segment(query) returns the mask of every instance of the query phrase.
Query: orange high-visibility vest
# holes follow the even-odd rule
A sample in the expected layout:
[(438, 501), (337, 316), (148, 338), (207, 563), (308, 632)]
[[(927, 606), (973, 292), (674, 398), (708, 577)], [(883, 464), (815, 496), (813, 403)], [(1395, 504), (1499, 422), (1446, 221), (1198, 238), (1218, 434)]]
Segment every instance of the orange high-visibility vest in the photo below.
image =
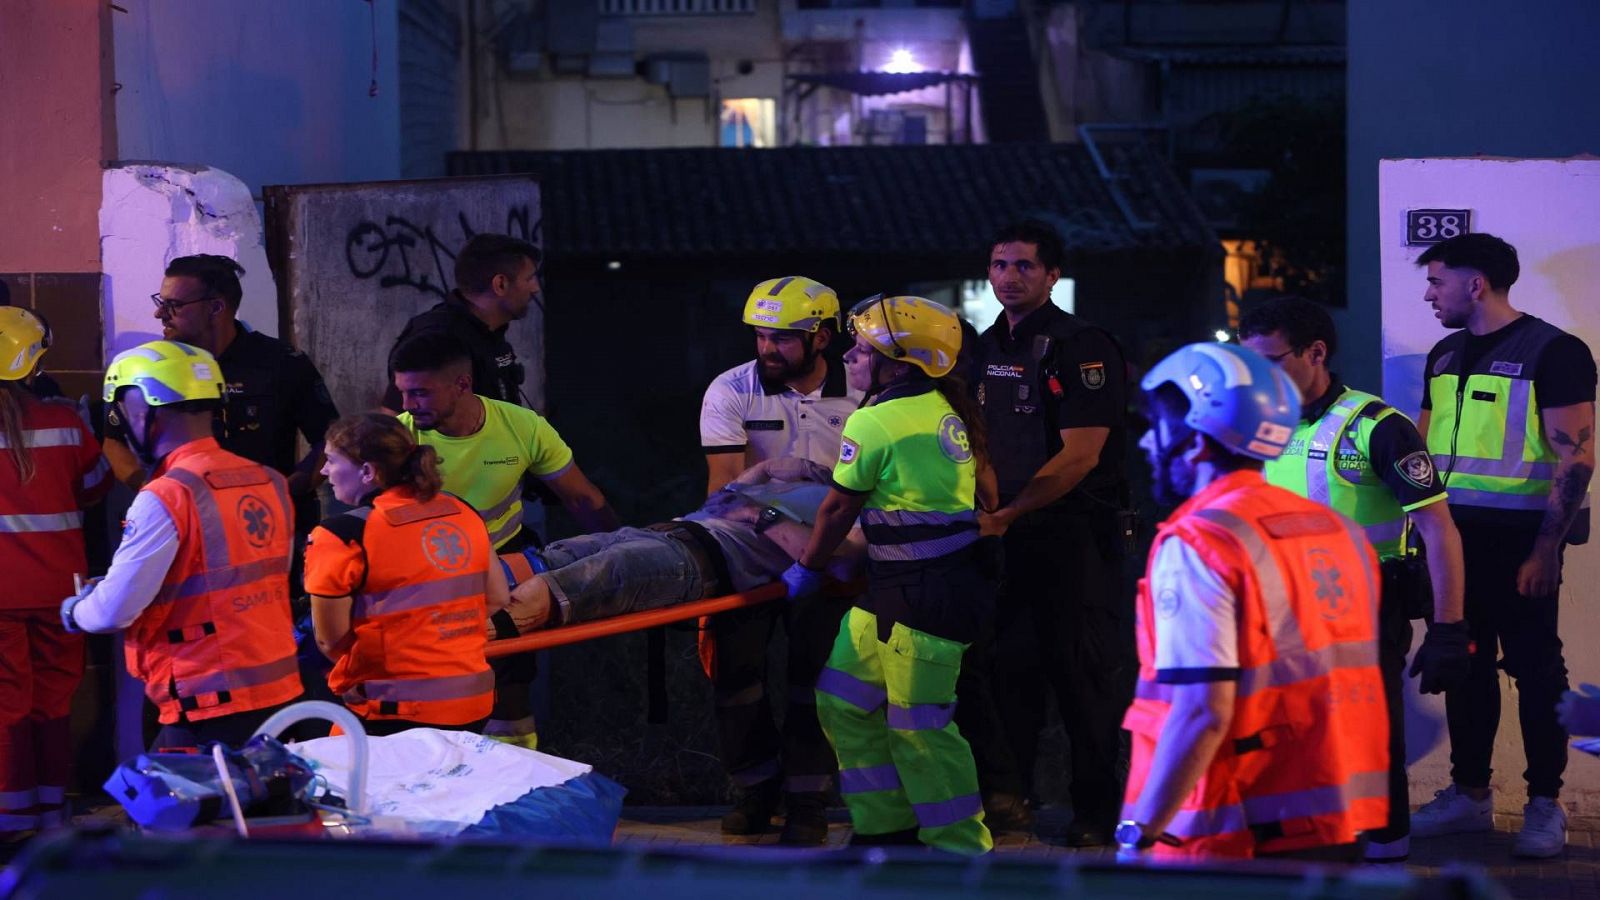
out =
[[(347, 514), (366, 520), (360, 539), (367, 561), (365, 582), (352, 596), (351, 624), (353, 641), (329, 674), (329, 687), (360, 717), (372, 719), (398, 719), (440, 725), (464, 725), (487, 717), (493, 705), (494, 677), (485, 656), (488, 565), (498, 565), (482, 518), (469, 505), (446, 493), (420, 504), (408, 488), (392, 488), (375, 497), (371, 507), (362, 507)], [(334, 535), (319, 527), (311, 540), (336, 540)]]
[[(105, 496), (112, 483), (107, 465), (93, 436), (71, 406), (25, 399), (22, 407), (21, 448), (11, 448), (8, 437), (0, 431), (0, 572), (5, 572), (6, 590), (0, 592), (0, 609), (53, 609), (74, 592), (73, 574), (88, 575), (81, 510)], [(36, 472), (27, 483), (20, 480), (20, 469), (10, 457), (17, 450), (30, 454)]]
[[(1232, 720), (1222, 746), (1166, 831), (1185, 840), (1181, 848), (1155, 847), (1163, 855), (1243, 857), (1355, 842), (1358, 832), (1384, 826), (1388, 809), (1388, 722), (1377, 651), (1378, 562), (1359, 526), (1326, 507), (1265, 483), (1258, 471), (1238, 471), (1213, 482), (1185, 503), (1160, 527), (1149, 560), (1164, 540), (1183, 539), (1237, 597), (1239, 678)], [(1159, 683), (1154, 665), (1156, 630), (1163, 626), (1151, 594), (1149, 565), (1137, 601), (1139, 676), (1135, 698), (1123, 721), (1135, 740), (1126, 797), (1130, 809), (1143, 790), (1170, 705), (1174, 685)]]
[(266, 708), (291, 700), (301, 693), (287, 582), (294, 524), (285, 479), (277, 472), (221, 449), (213, 438), (186, 443), (167, 456), (154, 479), (142, 488), (155, 496), (175, 523), (180, 549), (157, 595), (130, 627), (125, 644), (128, 670), (145, 682), (147, 694), (160, 710), (160, 722), (195, 721)]

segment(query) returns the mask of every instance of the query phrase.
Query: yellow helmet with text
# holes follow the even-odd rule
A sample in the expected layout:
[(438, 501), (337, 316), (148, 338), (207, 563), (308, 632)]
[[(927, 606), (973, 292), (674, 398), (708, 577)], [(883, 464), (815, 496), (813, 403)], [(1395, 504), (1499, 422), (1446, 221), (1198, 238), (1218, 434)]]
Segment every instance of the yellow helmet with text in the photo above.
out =
[(744, 306), (743, 323), (753, 326), (786, 330), (816, 332), (823, 322), (831, 320), (837, 330), (840, 310), (837, 294), (829, 287), (805, 276), (787, 276), (761, 282), (753, 288)]
[(206, 350), (176, 341), (159, 340), (143, 344), (118, 354), (108, 368), (104, 379), (103, 398), (108, 403), (116, 400), (118, 391), (131, 387), (140, 388), (148, 405), (156, 407), (192, 401), (221, 401), (225, 389), (220, 368), (213, 356)]
[(34, 370), (40, 358), (50, 345), (51, 336), (48, 326), (34, 313), (22, 308), (6, 306), (0, 308), (0, 380), (17, 381), (28, 377)]
[(876, 295), (856, 304), (850, 311), (847, 327), (851, 334), (863, 338), (886, 357), (915, 366), (931, 377), (943, 377), (954, 368), (963, 341), (960, 320), (954, 311), (943, 305), (921, 297)]

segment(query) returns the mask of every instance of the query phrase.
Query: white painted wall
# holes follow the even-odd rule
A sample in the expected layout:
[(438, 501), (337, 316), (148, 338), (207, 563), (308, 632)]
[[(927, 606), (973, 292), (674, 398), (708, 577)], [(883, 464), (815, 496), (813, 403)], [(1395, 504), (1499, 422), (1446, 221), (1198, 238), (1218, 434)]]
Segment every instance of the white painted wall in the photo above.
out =
[(150, 296), (159, 290), (165, 267), (174, 258), (206, 252), (234, 258), (246, 270), (241, 279), (244, 294), (238, 316), (258, 331), (275, 336), (279, 333), (275, 281), (267, 263), (261, 218), (248, 187), (240, 179), (220, 169), (149, 164), (129, 164), (104, 170), (100, 222), (103, 293), (104, 351), (107, 362), (117, 353), (162, 336)]
[[(1596, 286), (1600, 284), (1600, 158), (1529, 160), (1490, 158), (1397, 159), (1379, 163), (1383, 381), (1385, 400), (1414, 416), (1420, 407), (1422, 372), (1427, 351), (1446, 334), (1423, 299), (1425, 273), (1414, 264), (1425, 248), (1405, 245), (1406, 210), (1422, 208), (1471, 208), (1473, 230), (1498, 235), (1517, 247), (1522, 273), (1510, 293), (1512, 305), (1581, 336), (1592, 349), (1600, 346), (1600, 304), (1596, 303)], [(1561, 599), (1561, 632), (1572, 682), (1600, 681), (1600, 616), (1594, 615), (1595, 587), (1600, 581), (1600, 543), (1568, 548)], [(1408, 701), (1408, 750), (1412, 761), (1413, 802), (1421, 802), (1449, 782), (1448, 740), (1444, 730), (1442, 698), (1417, 696), (1413, 680)], [(1524, 801), (1523, 758), (1517, 718), (1517, 698), (1508, 678), (1501, 679), (1504, 699), (1494, 764), (1497, 807), (1504, 811), (1519, 810)], [(1564, 796), (1574, 813), (1600, 814), (1600, 761), (1573, 750), (1569, 763)]]

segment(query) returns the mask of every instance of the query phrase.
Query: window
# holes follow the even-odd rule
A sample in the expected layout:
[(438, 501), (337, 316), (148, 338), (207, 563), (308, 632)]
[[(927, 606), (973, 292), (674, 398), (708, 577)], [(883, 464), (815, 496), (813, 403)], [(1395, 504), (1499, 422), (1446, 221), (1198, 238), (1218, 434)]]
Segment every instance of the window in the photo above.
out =
[(722, 103), (718, 146), (765, 148), (775, 146), (776, 100), (768, 98), (725, 99)]

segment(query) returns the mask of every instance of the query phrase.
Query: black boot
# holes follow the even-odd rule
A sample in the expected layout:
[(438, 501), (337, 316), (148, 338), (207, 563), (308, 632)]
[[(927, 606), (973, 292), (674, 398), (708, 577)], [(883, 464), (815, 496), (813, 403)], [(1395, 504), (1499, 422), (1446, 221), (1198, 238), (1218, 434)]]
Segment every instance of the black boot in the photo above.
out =
[(984, 822), (991, 832), (996, 834), (1012, 832), (1031, 833), (1034, 825), (1034, 815), (1027, 802), (1026, 798), (1018, 794), (995, 791), (983, 797)]
[(728, 835), (756, 835), (765, 833), (770, 827), (772, 818), (777, 808), (780, 797), (779, 783), (775, 778), (744, 789), (738, 803), (721, 819), (721, 833)]
[(825, 844), (828, 834), (827, 805), (828, 795), (820, 792), (787, 793), (785, 801), (786, 809), (785, 823), (779, 839), (780, 844), (794, 846), (819, 846)]
[(848, 842), (849, 847), (893, 846), (923, 846), (918, 838), (919, 828), (911, 828), (900, 831), (876, 834), (867, 834), (853, 833)]

